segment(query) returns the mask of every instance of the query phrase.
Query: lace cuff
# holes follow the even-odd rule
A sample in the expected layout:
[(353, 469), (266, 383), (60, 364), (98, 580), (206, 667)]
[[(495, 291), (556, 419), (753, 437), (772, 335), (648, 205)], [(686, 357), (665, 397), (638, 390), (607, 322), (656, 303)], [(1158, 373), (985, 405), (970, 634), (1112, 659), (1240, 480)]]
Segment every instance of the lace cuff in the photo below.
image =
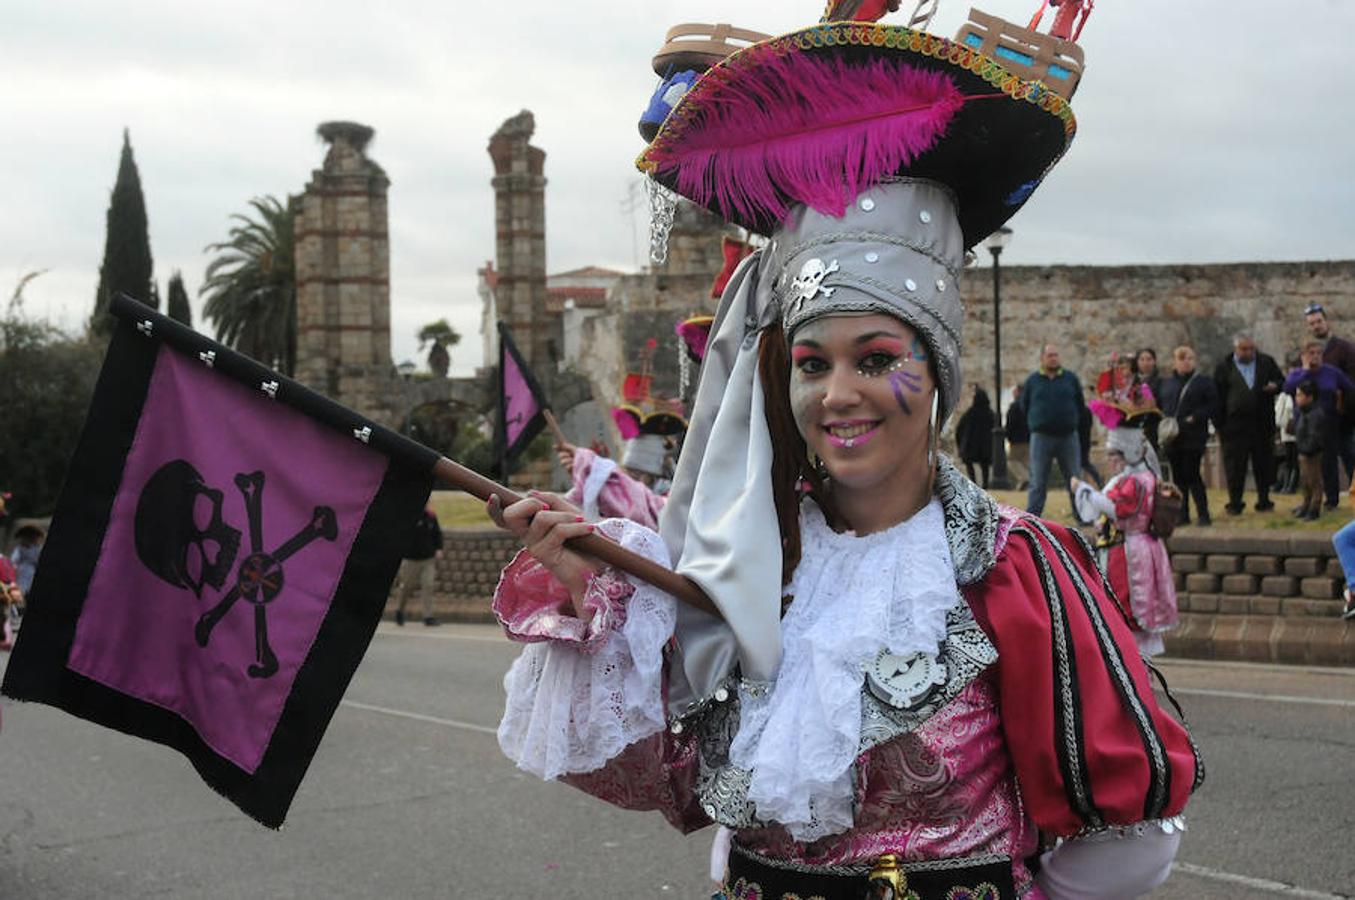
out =
[[(556, 594), (527, 590), (514, 568), (520, 561), (528, 573), (533, 567), (519, 557), (505, 571), (494, 605), (511, 637), (530, 642), (504, 678), (506, 705), (498, 733), (500, 747), (519, 767), (547, 779), (595, 771), (632, 745), (665, 729), (664, 688), (664, 652), (676, 622), (676, 600), (648, 584), (628, 581), (618, 572), (608, 569), (591, 580), (585, 605), (596, 610), (588, 624), (547, 604), (558, 603), (563, 589), (554, 578)], [(610, 518), (597, 526), (604, 535), (650, 559), (667, 564), (668, 552), (657, 534), (633, 522)], [(566, 618), (586, 636), (565, 638), (560, 630)], [(597, 635), (593, 651), (581, 652), (588, 632)]]
[(511, 640), (527, 643), (549, 640), (577, 644), (579, 652), (594, 654), (610, 632), (624, 626), (626, 601), (635, 590), (621, 573), (609, 567), (590, 577), (582, 603), (586, 619), (572, 614), (568, 589), (525, 550), (519, 552), (503, 571), (493, 599), (492, 610)]

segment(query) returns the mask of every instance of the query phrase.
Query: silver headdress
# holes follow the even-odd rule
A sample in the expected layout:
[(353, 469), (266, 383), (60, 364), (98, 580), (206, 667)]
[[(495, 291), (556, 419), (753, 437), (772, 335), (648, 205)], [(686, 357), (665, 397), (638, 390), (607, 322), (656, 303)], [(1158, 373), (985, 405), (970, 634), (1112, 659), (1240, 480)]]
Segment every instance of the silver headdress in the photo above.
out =
[(768, 271), (773, 273), (772, 294), (782, 311), (783, 328), (789, 340), (800, 326), (824, 316), (857, 313), (882, 313), (898, 318), (920, 333), (926, 343), (941, 386), (943, 419), (954, 409), (961, 388), (960, 357), (963, 314), (958, 281), (964, 264), (964, 246), (951, 191), (937, 182), (895, 177), (861, 194), (840, 219), (803, 207), (776, 231), (768, 251)]
[(677, 570), (698, 584), (722, 611), (724, 621), (689, 607), (679, 607), (677, 635), (682, 666), (671, 673), (670, 708), (680, 714), (691, 700), (710, 696), (738, 663), (746, 680), (770, 681), (780, 662), (782, 552), (771, 479), (772, 449), (757, 366), (759, 333), (779, 319), (788, 337), (806, 323), (823, 316), (877, 313), (892, 315), (914, 328), (925, 342), (938, 376), (942, 420), (952, 411), (962, 389), (959, 360), (963, 312), (958, 281), (965, 251), (951, 192), (934, 181), (891, 179), (862, 193), (841, 219), (798, 208), (773, 235), (770, 244), (744, 261), (728, 284), (717, 313), (684, 445), (660, 526)]

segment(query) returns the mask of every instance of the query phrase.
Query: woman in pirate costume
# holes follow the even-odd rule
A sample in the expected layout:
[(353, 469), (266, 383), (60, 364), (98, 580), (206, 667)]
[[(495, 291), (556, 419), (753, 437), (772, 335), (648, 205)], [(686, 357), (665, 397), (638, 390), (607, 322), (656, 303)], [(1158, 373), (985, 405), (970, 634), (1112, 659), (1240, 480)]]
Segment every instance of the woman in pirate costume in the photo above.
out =
[(1164, 648), (1162, 634), (1178, 625), (1177, 598), (1168, 554), (1160, 539), (1150, 529), (1162, 470), (1144, 432), (1133, 424), (1123, 422), (1111, 428), (1107, 441), (1107, 456), (1113, 477), (1100, 489), (1074, 478), (1073, 487), (1077, 514), (1084, 522), (1101, 518), (1101, 533), (1096, 545), (1101, 569), (1106, 572), (1115, 597), (1128, 604), (1126, 611), (1132, 622), (1134, 638), (1145, 657), (1161, 653)]
[[(711, 871), (724, 898), (1075, 898), (1139, 896), (1165, 879), (1180, 838), (1181, 812), (1204, 773), (1185, 728), (1159, 708), (1129, 626), (1079, 534), (997, 504), (936, 451), (938, 433), (961, 393), (959, 277), (967, 251), (1014, 213), (1065, 150), (1074, 128), (1066, 98), (999, 67), (965, 31), (956, 43), (902, 27), (832, 19), (827, 22), (743, 49), (704, 74), (678, 103), (639, 162), (657, 180), (771, 240), (741, 265), (720, 301), (687, 436), (658, 534), (618, 519), (590, 525), (553, 498), (539, 495), (491, 513), (527, 547), (505, 570), (493, 603), (510, 637), (530, 643), (504, 680), (508, 696), (499, 743), (519, 766), (629, 809), (658, 810), (683, 832), (719, 825)], [(720, 613), (705, 613), (570, 550), (563, 542), (594, 529), (694, 580)]]

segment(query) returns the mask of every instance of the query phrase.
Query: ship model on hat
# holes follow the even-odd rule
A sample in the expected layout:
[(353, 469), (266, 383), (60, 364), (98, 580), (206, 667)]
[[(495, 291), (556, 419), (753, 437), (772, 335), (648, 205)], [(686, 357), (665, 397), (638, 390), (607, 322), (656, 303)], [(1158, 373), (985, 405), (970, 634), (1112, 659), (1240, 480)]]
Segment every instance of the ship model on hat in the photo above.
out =
[(1092, 4), (1086, 0), (1045, 0), (1058, 9), (1052, 33), (1037, 32), (1044, 5), (1026, 28), (974, 9), (954, 40), (923, 31), (935, 12), (935, 0), (922, 1), (907, 27), (875, 21), (899, 6), (898, 0), (834, 0), (819, 23), (774, 38), (726, 25), (679, 25), (670, 30), (654, 65), (663, 82), (642, 123), (640, 132), (650, 141), (636, 165), (660, 184), (758, 235), (770, 235), (798, 203), (828, 214), (841, 214), (863, 190), (896, 174), (941, 182), (955, 194), (966, 249), (980, 242), (1018, 210), (1069, 146), (1077, 126), (1069, 103), (1083, 71), (1083, 53), (1075, 42)]
[(1090, 6), (1082, 0), (1056, 2), (1055, 33), (1037, 32), (1044, 5), (1026, 28), (975, 10), (954, 39), (927, 32), (935, 0), (921, 2), (906, 26), (877, 21), (898, 8), (898, 0), (837, 0), (814, 25), (733, 48), (726, 56), (707, 39), (700, 53), (683, 56), (674, 46), (684, 38), (670, 34), (663, 63), (709, 67), (660, 72), (660, 78), (683, 77), (659, 91), (669, 101), (637, 163), (658, 202), (654, 249), (662, 247), (662, 225), (680, 196), (765, 239), (731, 274), (711, 324), (700, 379), (660, 530), (678, 572), (702, 588), (723, 618), (683, 610), (678, 628), (682, 675), (669, 694), (670, 711), (712, 693), (737, 663), (745, 679), (771, 680), (779, 664), (783, 561), (776, 499), (786, 480), (772, 477), (776, 457), (765, 411), (785, 399), (765, 396), (760, 349), (793, 342), (796, 330), (824, 316), (887, 314), (909, 325), (918, 339), (910, 358), (928, 362), (937, 383), (930, 400), (931, 478), (940, 466), (935, 439), (961, 394), (961, 347), (964, 314), (959, 282), (968, 251), (1018, 212), (1069, 147), (1077, 129), (1070, 102), (1084, 68), (1074, 37)]

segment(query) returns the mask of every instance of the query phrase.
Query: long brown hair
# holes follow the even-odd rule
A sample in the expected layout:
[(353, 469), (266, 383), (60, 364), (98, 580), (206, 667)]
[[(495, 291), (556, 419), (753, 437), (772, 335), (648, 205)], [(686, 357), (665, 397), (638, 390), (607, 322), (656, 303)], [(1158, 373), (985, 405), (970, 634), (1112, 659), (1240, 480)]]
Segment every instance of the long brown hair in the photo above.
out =
[(790, 363), (789, 347), (780, 323), (776, 322), (763, 330), (759, 349), (758, 370), (763, 389), (765, 414), (772, 445), (772, 487), (783, 551), (783, 586), (789, 583), (801, 558), (801, 537), (799, 525), (799, 508), (803, 493), (801, 485), (807, 485), (809, 495), (816, 500), (831, 524), (839, 519), (831, 499), (827, 483), (809, 462), (807, 446), (795, 423), (789, 395)]

